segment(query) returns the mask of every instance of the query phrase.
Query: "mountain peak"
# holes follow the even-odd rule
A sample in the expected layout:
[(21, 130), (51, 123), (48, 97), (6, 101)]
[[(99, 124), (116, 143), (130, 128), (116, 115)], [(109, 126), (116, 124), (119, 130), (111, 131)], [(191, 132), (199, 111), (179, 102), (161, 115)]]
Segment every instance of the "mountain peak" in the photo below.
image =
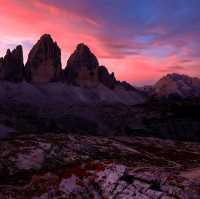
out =
[(92, 85), (96, 85), (98, 81), (97, 72), (97, 68), (100, 66), (96, 57), (91, 51), (88, 46), (83, 43), (79, 43), (81, 44), (78, 44), (74, 52), (72, 53), (67, 62), (67, 65), (65, 69), (65, 77), (67, 81), (68, 82), (74, 84), (82, 85), (85, 86)]
[(168, 74), (162, 78), (167, 78), (175, 81), (187, 78), (191, 78), (190, 77), (184, 74), (172, 73), (170, 73)]
[(2, 80), (6, 80), (16, 82), (22, 81), (23, 77), (24, 68), (23, 57), (23, 50), (21, 45), (18, 45), (15, 49), (11, 51), (12, 50), (8, 49), (5, 56), (4, 57), (0, 59), (0, 77)]
[(171, 73), (172, 74), (168, 74), (162, 78), (154, 85), (154, 89), (156, 96), (166, 97), (173, 96), (178, 96), (184, 98), (199, 96), (200, 96), (200, 79), (198, 78), (189, 77), (189, 76), (183, 74)]
[(89, 69), (95, 68), (99, 65), (98, 61), (96, 57), (91, 51), (89, 47), (83, 43), (81, 43), (77, 45), (76, 49), (72, 54), (67, 62), (67, 67), (77, 68), (86, 67)]
[(83, 51), (91, 52), (89, 48), (86, 44), (82, 43), (79, 43), (76, 48), (77, 51), (82, 51), (85, 52)]
[(54, 42), (52, 38), (49, 34), (45, 34), (40, 37), (40, 38), (30, 51), (25, 69), (26, 73), (26, 78), (28, 81), (37, 82), (47, 82), (54, 81), (60, 79), (62, 69), (61, 68), (61, 51), (56, 42)]
[(40, 38), (40, 40), (42, 40), (45, 41), (43, 40), (49, 41), (53, 41), (53, 40), (50, 34), (43, 34)]
[(10, 55), (11, 54), (11, 50), (9, 49), (7, 49), (6, 54), (6, 55)]

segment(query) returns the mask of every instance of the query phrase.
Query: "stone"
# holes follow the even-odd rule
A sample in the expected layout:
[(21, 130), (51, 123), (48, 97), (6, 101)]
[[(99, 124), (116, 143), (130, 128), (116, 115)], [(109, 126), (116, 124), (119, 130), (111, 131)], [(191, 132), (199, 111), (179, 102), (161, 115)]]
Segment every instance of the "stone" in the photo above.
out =
[(48, 34), (44, 34), (35, 45), (34, 45), (29, 54), (25, 69), (26, 80), (29, 82), (36, 82), (34, 83), (41, 82), (48, 82), (57, 81), (61, 80), (62, 76), (61, 59), (61, 51), (59, 47), (56, 42), (53, 41), (52, 37)]

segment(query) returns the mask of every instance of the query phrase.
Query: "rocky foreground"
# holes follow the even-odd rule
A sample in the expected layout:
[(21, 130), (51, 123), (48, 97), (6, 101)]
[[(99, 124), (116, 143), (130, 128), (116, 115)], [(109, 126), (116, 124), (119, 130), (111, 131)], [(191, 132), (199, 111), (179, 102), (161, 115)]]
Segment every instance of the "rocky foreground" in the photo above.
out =
[(155, 138), (125, 137), (103, 137), (55, 134), (44, 134), (42, 135), (20, 135), (10, 139), (2, 140), (0, 144), (0, 198), (7, 199), (66, 199), (72, 198), (111, 199), (127, 198), (140, 199), (200, 199), (200, 145), (196, 143), (177, 142), (168, 140), (163, 140)]

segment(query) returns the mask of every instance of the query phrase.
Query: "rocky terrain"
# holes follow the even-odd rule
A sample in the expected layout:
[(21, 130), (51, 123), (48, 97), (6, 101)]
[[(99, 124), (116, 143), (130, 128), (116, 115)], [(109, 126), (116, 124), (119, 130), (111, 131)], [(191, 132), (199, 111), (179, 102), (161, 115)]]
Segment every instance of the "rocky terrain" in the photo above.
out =
[(25, 134), (1, 141), (0, 146), (0, 198), (9, 199), (60, 199), (77, 198), (106, 199), (110, 198), (125, 199), (198, 199), (200, 194), (200, 145), (196, 143), (181, 142), (152, 138), (130, 137), (106, 137), (84, 136), (68, 134), (42, 134), (38, 135), (30, 134)]

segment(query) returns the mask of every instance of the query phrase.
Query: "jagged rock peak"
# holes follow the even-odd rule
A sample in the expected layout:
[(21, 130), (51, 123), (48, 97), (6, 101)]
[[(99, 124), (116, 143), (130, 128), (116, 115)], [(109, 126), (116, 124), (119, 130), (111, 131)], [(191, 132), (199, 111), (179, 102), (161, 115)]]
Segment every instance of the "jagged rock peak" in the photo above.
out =
[(97, 59), (95, 55), (90, 51), (89, 47), (84, 44), (85, 43), (81, 43), (77, 45), (76, 49), (73, 54), (72, 54), (67, 62), (67, 67), (75, 67), (73, 68), (87, 67), (88, 69), (92, 69), (98, 67), (99, 64)]
[(7, 49), (5, 57), (6, 56), (7, 56), (11, 54), (11, 53), (10, 49)]
[(79, 43), (81, 44), (78, 44), (76, 49), (80, 54), (81, 52), (81, 54), (86, 52), (89, 53), (90, 53), (90, 50), (88, 46), (83, 43)]
[(0, 79), (3, 80), (11, 81), (15, 82), (19, 82), (23, 80), (24, 71), (23, 54), (23, 50), (21, 45), (18, 45), (15, 49), (11, 51), (9, 48), (7, 51), (5, 57), (1, 58), (0, 61)]
[(40, 38), (40, 40), (48, 40), (53, 42), (53, 40), (50, 34), (43, 34)]
[(64, 72), (65, 72), (65, 78), (68, 83), (86, 87), (89, 87), (94, 86), (98, 84), (98, 78), (97, 69), (99, 65), (98, 61), (95, 55), (90, 51), (89, 47), (82, 43), (81, 43), (77, 45), (76, 49), (69, 58), (67, 62), (67, 65)]
[(104, 66), (100, 66), (98, 69), (98, 78), (101, 83), (108, 87), (112, 89), (114, 89), (116, 85), (116, 79), (114, 73), (109, 74), (109, 73), (106, 67)]
[(49, 34), (45, 34), (40, 37), (40, 38), (38, 42), (34, 45), (29, 54), (25, 69), (25, 72), (27, 81), (32, 82), (46, 82), (57, 81), (61, 79), (62, 72), (61, 63), (61, 51), (59, 47), (56, 42), (54, 42), (52, 38)]

